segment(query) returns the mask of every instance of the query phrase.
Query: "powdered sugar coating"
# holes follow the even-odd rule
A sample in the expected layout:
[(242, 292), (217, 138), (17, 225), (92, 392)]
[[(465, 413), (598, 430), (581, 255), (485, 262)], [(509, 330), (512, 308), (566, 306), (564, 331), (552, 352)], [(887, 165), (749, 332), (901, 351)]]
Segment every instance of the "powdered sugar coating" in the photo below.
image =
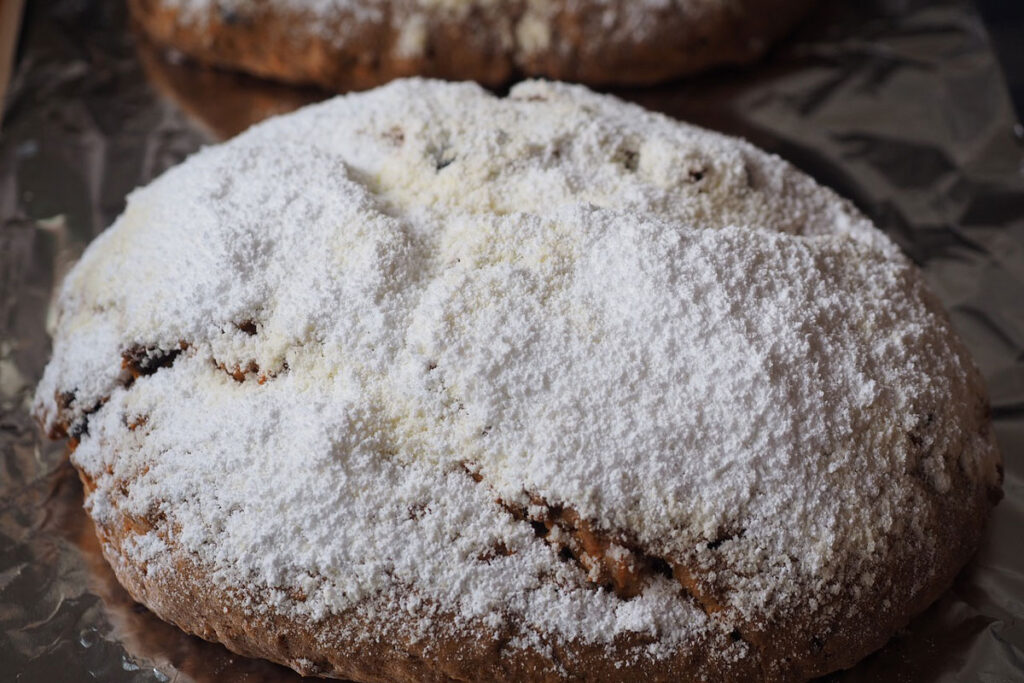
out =
[[(385, 596), (422, 624), (431, 624), (436, 604), (456, 615), (455, 628), (523, 624), (522, 645), (537, 631), (598, 644), (639, 632), (658, 638), (643, 654), (661, 658), (736, 623), (758, 624), (798, 609), (841, 620), (851, 606), (826, 597), (871, 583), (895, 561), (937, 553), (928, 504), (964, 478), (979, 491), (997, 486), (999, 457), (989, 433), (980, 378), (915, 268), (854, 209), (783, 162), (742, 142), (694, 128), (573, 86), (523, 83), (501, 100), (474, 86), (412, 80), (334, 100), (267, 122), (224, 145), (204, 150), (130, 197), (125, 213), (89, 249), (64, 284), (58, 303), (53, 358), (37, 393), (36, 410), (49, 427), (88, 423), (73, 458), (98, 486), (86, 503), (97, 523), (115, 525), (121, 513), (165, 520), (127, 549), (150, 573), (164, 572), (167, 542), (195, 555), (221, 583), (271, 595), (273, 610), (317, 618)], [(706, 574), (727, 608), (709, 617), (676, 582), (659, 576), (631, 601), (591, 587), (579, 567), (563, 561), (505, 506), (538, 500), (572, 509), (604, 533)], [(186, 345), (171, 365), (128, 384), (120, 361), (129, 348), (176, 349)], [(223, 371), (258, 367), (240, 383)]]

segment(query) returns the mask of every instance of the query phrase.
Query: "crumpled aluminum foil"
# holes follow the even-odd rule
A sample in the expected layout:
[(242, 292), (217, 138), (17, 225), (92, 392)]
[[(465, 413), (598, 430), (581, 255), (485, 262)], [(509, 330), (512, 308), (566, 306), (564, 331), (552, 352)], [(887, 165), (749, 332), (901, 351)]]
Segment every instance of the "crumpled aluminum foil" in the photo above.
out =
[[(617, 91), (620, 96), (703, 126), (739, 135), (781, 155), (856, 202), (920, 264), (989, 381), (996, 431), (1006, 459), (1005, 498), (996, 509), (980, 551), (944, 596), (881, 650), (850, 670), (828, 678), (835, 681), (1024, 680), (1024, 143), (1014, 135), (1015, 116), (982, 25), (970, 4), (953, 0), (838, 0), (824, 3), (800, 30), (761, 64), (746, 70), (728, 70), (664, 87)], [(84, 680), (127, 681), (298, 681), (297, 675), (278, 666), (242, 657), (184, 634), (131, 601), (102, 560), (90, 522), (81, 509), (81, 487), (61, 445), (45, 441), (28, 413), (27, 407), (50, 350), (44, 322), (54, 286), (87, 243), (119, 214), (126, 195), (202, 145), (235, 134), (253, 122), (325, 96), (198, 68), (155, 52), (129, 31), (122, 1), (34, 0), (28, 3), (18, 65), (7, 96), (0, 145), (0, 615), (0, 679), (30, 681)]]

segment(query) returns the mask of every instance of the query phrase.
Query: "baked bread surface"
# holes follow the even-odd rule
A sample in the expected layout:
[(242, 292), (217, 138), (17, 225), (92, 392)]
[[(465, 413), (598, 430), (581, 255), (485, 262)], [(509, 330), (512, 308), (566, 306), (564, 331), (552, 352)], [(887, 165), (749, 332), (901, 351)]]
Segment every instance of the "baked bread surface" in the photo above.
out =
[(974, 550), (1002, 472), (980, 375), (916, 268), (852, 206), (782, 161), (741, 141), (689, 126), (577, 86), (527, 81), (500, 99), (473, 85), (411, 80), (326, 102), (265, 122), (227, 143), (205, 149), (130, 196), (124, 213), (89, 248), (66, 279), (55, 305), (53, 358), (37, 391), (34, 410), (52, 436), (68, 435), (106, 558), (130, 593), (166, 620), (244, 654), (280, 661), (302, 672), (364, 680), (800, 680), (854, 664), (944, 591)]
[(398, 77), (418, 75), (501, 85), (522, 74), (601, 85), (644, 85), (694, 73), (716, 65), (748, 63), (758, 57), (805, 13), (812, 0), (449, 0), (128, 0), (133, 18), (153, 40), (206, 63), (288, 82), (314, 84), (335, 90), (364, 89)]

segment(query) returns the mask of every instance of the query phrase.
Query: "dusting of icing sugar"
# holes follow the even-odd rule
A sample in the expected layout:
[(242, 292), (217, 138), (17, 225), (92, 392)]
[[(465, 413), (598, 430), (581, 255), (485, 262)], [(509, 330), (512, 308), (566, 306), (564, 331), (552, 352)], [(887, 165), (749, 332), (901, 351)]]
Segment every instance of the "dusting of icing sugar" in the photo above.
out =
[[(57, 303), (53, 358), (38, 389), (35, 410), (49, 426), (88, 423), (72, 458), (98, 485), (86, 503), (99, 524), (115, 524), (119, 515), (160, 516), (167, 524), (126, 544), (125, 553), (159, 573), (170, 542), (199, 557), (221, 585), (300, 590), (305, 599), (281, 597), (274, 609), (315, 619), (389, 595), (427, 622), (431, 603), (454, 613), (455, 627), (523, 625), (518, 643), (541, 631), (564, 640), (606, 644), (627, 633), (651, 636), (650, 657), (664, 657), (740, 618), (752, 622), (872, 579), (894, 554), (930, 552), (925, 496), (946, 493), (957, 470), (981, 485), (996, 485), (999, 456), (984, 429), (984, 392), (975, 369), (913, 266), (853, 208), (782, 161), (747, 145), (572, 86), (529, 81), (501, 100), (472, 85), (411, 80), (327, 102), (260, 125), (226, 144), (206, 149), (130, 197), (125, 212), (88, 250), (66, 280)], [(657, 575), (630, 601), (588, 585), (585, 570), (564, 560), (506, 507), (537, 501), (572, 509), (601, 531), (689, 567), (715, 567), (730, 588), (728, 610), (710, 618), (677, 583)], [(130, 348), (176, 349), (187, 345), (170, 365), (128, 384), (120, 362)], [(239, 383), (226, 370), (256, 368)]]

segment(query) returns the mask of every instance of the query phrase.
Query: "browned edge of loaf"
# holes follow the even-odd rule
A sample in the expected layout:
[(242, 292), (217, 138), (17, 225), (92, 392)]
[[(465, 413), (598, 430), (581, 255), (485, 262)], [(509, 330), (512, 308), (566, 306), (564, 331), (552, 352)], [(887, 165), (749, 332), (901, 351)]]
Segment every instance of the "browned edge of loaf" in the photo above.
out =
[[(196, 557), (171, 543), (168, 551), (175, 567), (170, 576), (148, 575), (145, 565), (131, 562), (121, 548), (131, 536), (159, 528), (159, 521), (129, 516), (118, 510), (122, 522), (116, 526), (94, 525), (105, 558), (126, 591), (162, 619), (204, 639), (220, 643), (237, 654), (266, 659), (291, 667), (301, 674), (370, 682), (411, 681), (534, 681), (591, 680), (631, 682), (636, 680), (693, 682), (710, 680), (733, 681), (761, 679), (763, 671), (758, 653), (739, 662), (725, 662), (720, 655), (731, 637), (724, 631), (666, 660), (655, 662), (644, 659), (616, 667), (616, 654), (651, 641), (649, 637), (623, 638), (611, 647), (545, 640), (547, 653), (510, 646), (516, 627), (510, 624), (502, 633), (481, 629), (453, 637), (447, 628), (417, 638), (399, 628), (378, 628), (380, 624), (365, 624), (354, 610), (330, 615), (319, 621), (285, 615), (270, 609), (260, 614), (247, 607), (260, 602), (260, 596), (219, 587)], [(353, 628), (374, 633), (374, 639), (360, 641), (339, 635)], [(94, 490), (96, 484), (79, 469), (86, 496)], [(451, 613), (435, 617), (447, 627), (453, 622)]]
[[(246, 16), (224, 15), (214, 10), (200, 23), (183, 22), (178, 11), (157, 0), (127, 0), (133, 19), (156, 43), (177, 50), (205, 64), (236, 70), (287, 83), (316, 85), (338, 91), (367, 89), (399, 77), (421, 76), (455, 80), (474, 80), (488, 86), (501, 86), (523, 76), (537, 76), (601, 86), (650, 85), (722, 65), (740, 65), (756, 60), (806, 13), (814, 0), (765, 0), (734, 3), (696, 3), (701, 11), (688, 16), (673, 2), (654, 10), (656, 30), (640, 41), (624, 30), (610, 31), (601, 24), (603, 12), (558, 11), (552, 20), (553, 48), (525, 54), (503, 45), (500, 36), (493, 35), (479, 7), (458, 21), (430, 23), (422, 55), (407, 58), (398, 51), (399, 29), (390, 25), (387, 11), (382, 22), (361, 24), (357, 32), (342, 31), (355, 19), (342, 14), (324, 27), (311, 30), (309, 17), (297, 12), (275, 12), (268, 3), (257, 5)], [(524, 2), (515, 2), (508, 9), (512, 27), (523, 10)], [(346, 40), (331, 40), (332, 28)]]
[[(623, 653), (652, 641), (642, 636), (624, 637), (610, 647), (560, 642), (549, 634), (542, 636), (542, 651), (509, 647), (510, 641), (523, 626), (513, 623), (500, 633), (479, 629), (464, 629), (456, 635), (449, 629), (454, 615), (441, 616), (439, 631), (410, 637), (400, 622), (367, 621), (353, 610), (314, 621), (274, 612), (265, 599), (236, 587), (218, 587), (211, 569), (174, 543), (167, 518), (161, 512), (133, 517), (119, 508), (119, 496), (129, 493), (133, 480), (114, 481), (107, 501), (118, 512), (113, 521), (95, 526), (105, 557), (128, 592), (165, 620), (241, 654), (274, 660), (304, 673), (367, 680), (548, 680), (584, 678), (592, 680), (751, 680), (785, 681), (806, 679), (852, 665), (877, 648), (946, 590), (975, 549), (991, 505), (1001, 497), (999, 483), (990, 488), (969, 478), (957, 453), (948, 493), (936, 494), (923, 470), (908, 471), (906, 481), (927, 513), (920, 526), (933, 536), (932, 552), (899, 552), (900, 537), (888, 539), (898, 562), (884, 569), (870, 586), (850, 587), (832, 600), (846, 612), (826, 614), (820, 610), (795, 608), (791, 613), (748, 622), (728, 610), (730, 586), (716, 584), (707, 577), (727, 573), (687, 566), (685, 558), (666, 557), (675, 577), (706, 612), (717, 615), (727, 627), (659, 662), (641, 657), (622, 667)], [(148, 572), (145, 563), (135, 564), (122, 549), (132, 535), (154, 531), (168, 544), (173, 573)], [(174, 362), (178, 349), (147, 365), (136, 367), (130, 352), (123, 361), (133, 381)], [(987, 440), (991, 426), (987, 401), (976, 395), (974, 405), (980, 437)], [(727, 661), (722, 652), (737, 638), (752, 646), (741, 661)], [(67, 417), (56, 424), (51, 437), (68, 435)], [(95, 481), (79, 471), (87, 494), (95, 491)], [(908, 434), (911, 448), (922, 443)], [(369, 639), (351, 637), (353, 633), (371, 634)], [(128, 428), (147, 423), (144, 415)], [(72, 450), (78, 445), (74, 437), (68, 440)]]
[(198, 69), (191, 63), (175, 63), (165, 58), (164, 49), (152, 42), (146, 34), (140, 32), (136, 44), (136, 52), (149, 83), (162, 95), (170, 100), (214, 139), (218, 141), (229, 139), (271, 116), (285, 114), (323, 99), (323, 90), (311, 87), (299, 87), (263, 80), (244, 74), (226, 72), (218, 69)]
[[(576, 642), (567, 644), (546, 638), (547, 652), (509, 647), (516, 626), (497, 633), (481, 629), (455, 637), (446, 629), (416, 638), (399, 629), (379, 629), (379, 625), (363, 624), (355, 611), (333, 614), (319, 621), (289, 616), (268, 608), (262, 614), (251, 609), (261, 596), (218, 586), (197, 558), (170, 542), (169, 550), (175, 569), (170, 575), (148, 574), (145, 564), (132, 562), (121, 547), (131, 536), (154, 530), (161, 535), (163, 520), (128, 516), (119, 508), (120, 524), (95, 526), (104, 555), (118, 579), (133, 598), (182, 630), (222, 644), (238, 654), (272, 660), (305, 674), (368, 681), (549, 681), (575, 679), (611, 681), (802, 680), (851, 666), (877, 648), (948, 589), (957, 573), (971, 556), (990, 507), (986, 495), (959, 486), (960, 495), (932, 508), (935, 526), (949, 535), (938, 544), (942, 556), (914, 557), (909, 564), (895, 567), (888, 581), (878, 581), (879, 594), (893, 585), (907, 587), (923, 572), (936, 571), (914, 594), (886, 596), (893, 602), (889, 610), (851, 610), (850, 618), (831, 631), (818, 648), (807, 648), (807, 633), (820, 632), (813, 620), (789, 619), (780, 624), (745, 625), (744, 638), (752, 645), (749, 656), (738, 662), (726, 662), (721, 654), (731, 636), (723, 632), (657, 663), (643, 658), (627, 666), (615, 667), (619, 654), (645, 642), (643, 638), (623, 639), (610, 648)], [(371, 631), (377, 638), (361, 642), (338, 635), (353, 629)], [(867, 594), (854, 601), (855, 605), (880, 604), (884, 596)], [(86, 495), (94, 490), (96, 484), (79, 469)], [(452, 615), (439, 617), (448, 626)]]

